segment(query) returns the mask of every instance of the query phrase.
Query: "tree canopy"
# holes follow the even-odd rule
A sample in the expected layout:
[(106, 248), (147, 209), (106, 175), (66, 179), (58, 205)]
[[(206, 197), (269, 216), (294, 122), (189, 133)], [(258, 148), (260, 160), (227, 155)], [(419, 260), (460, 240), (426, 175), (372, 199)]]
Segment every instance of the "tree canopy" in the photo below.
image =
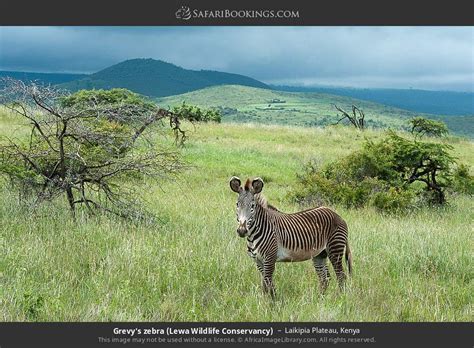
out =
[(410, 130), (413, 135), (420, 137), (426, 135), (436, 137), (440, 137), (449, 133), (448, 129), (445, 123), (441, 121), (432, 120), (421, 117), (415, 117), (409, 121), (411, 128)]

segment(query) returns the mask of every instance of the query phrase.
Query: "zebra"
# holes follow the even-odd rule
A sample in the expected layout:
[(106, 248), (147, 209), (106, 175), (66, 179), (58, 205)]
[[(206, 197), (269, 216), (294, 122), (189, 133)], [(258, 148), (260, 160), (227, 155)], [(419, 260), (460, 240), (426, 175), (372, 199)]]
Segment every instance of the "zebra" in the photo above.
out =
[(248, 179), (242, 188), (240, 178), (234, 176), (230, 180), (230, 189), (239, 194), (237, 202), (237, 219), (238, 223), (237, 234), (242, 238), (247, 237), (247, 253), (255, 262), (258, 270), (262, 277), (262, 286), (265, 293), (270, 293), (271, 297), (275, 299), (275, 289), (272, 278), (276, 262), (296, 262), (312, 259), (315, 270), (318, 276), (322, 293), (326, 290), (329, 280), (329, 272), (327, 266), (327, 257), (333, 266), (340, 288), (343, 289), (346, 277), (343, 267), (343, 257), (345, 256), (349, 275), (352, 271), (352, 257), (348, 242), (348, 231), (346, 222), (337, 214), (327, 207), (319, 207), (290, 214), (284, 213), (269, 204), (261, 194), (264, 184), (262, 178)]

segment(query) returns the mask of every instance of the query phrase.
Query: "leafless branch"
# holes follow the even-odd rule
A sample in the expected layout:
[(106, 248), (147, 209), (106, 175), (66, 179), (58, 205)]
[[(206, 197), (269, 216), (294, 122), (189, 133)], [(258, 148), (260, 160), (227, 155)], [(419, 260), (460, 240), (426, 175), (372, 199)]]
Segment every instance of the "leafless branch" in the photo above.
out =
[(0, 102), (11, 111), (28, 121), (31, 126), (28, 145), (18, 141), (10, 140), (8, 144), (0, 144), (0, 159), (6, 166), (0, 166), (0, 174), (5, 174), (20, 185), (36, 192), (35, 206), (44, 201), (52, 199), (61, 194), (66, 195), (73, 217), (77, 205), (84, 205), (88, 211), (99, 210), (110, 212), (120, 216), (130, 215), (122, 209), (130, 209), (135, 192), (125, 190), (125, 185), (116, 185), (115, 180), (124, 177), (138, 178), (145, 177), (163, 178), (172, 176), (183, 168), (184, 164), (176, 150), (158, 150), (154, 144), (146, 148), (137, 139), (146, 139), (145, 132), (154, 123), (167, 119), (175, 135), (175, 144), (184, 145), (186, 133), (181, 127), (179, 116), (170, 111), (161, 108), (123, 103), (115, 105), (101, 103), (93, 97), (88, 103), (77, 105), (61, 102), (69, 94), (49, 86), (43, 86), (5, 78), (2, 84), (6, 87), (0, 91)]
[(346, 119), (356, 128), (361, 130), (365, 129), (365, 115), (363, 111), (356, 106), (352, 104), (352, 115), (342, 109), (335, 104), (332, 104), (336, 109), (337, 110), (342, 113), (343, 116), (335, 123), (332, 125), (336, 125), (339, 124), (342, 120)]

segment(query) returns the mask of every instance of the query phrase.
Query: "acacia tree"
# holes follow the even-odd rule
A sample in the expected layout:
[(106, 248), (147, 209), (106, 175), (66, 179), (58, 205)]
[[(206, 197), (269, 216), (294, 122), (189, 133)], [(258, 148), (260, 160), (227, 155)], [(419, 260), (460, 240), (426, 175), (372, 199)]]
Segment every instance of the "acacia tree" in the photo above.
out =
[(411, 127), (410, 132), (416, 137), (421, 137), (425, 135), (431, 136), (438, 137), (448, 134), (448, 129), (445, 123), (441, 121), (432, 120), (421, 117), (416, 117), (408, 121)]
[(381, 151), (385, 156), (387, 162), (393, 170), (401, 175), (401, 179), (407, 184), (418, 182), (424, 183), (425, 187), (425, 191), (431, 194), (430, 201), (439, 204), (445, 203), (445, 189), (450, 183), (451, 168), (455, 161), (454, 157), (450, 155), (448, 151), (453, 149), (450, 145), (443, 144), (413, 141), (402, 137), (393, 132), (389, 132), (389, 136), (377, 145), (369, 144), (368, 149), (374, 151)]
[(172, 112), (160, 108), (136, 94), (126, 90), (96, 91), (82, 91), (72, 95), (54, 88), (33, 83), (27, 84), (18, 80), (6, 79), (1, 94), (2, 104), (12, 112), (27, 121), (29, 125), (29, 137), (8, 138), (0, 143), (0, 173), (8, 176), (13, 184), (24, 194), (35, 195), (35, 205), (65, 195), (71, 213), (74, 218), (77, 206), (84, 206), (92, 213), (102, 210), (124, 217), (130, 217), (138, 211), (136, 201), (140, 194), (128, 182), (148, 177), (168, 177), (174, 175), (184, 166), (176, 149), (159, 148), (146, 133), (152, 124), (165, 119), (175, 132), (177, 141), (186, 134), (181, 130), (179, 117)]

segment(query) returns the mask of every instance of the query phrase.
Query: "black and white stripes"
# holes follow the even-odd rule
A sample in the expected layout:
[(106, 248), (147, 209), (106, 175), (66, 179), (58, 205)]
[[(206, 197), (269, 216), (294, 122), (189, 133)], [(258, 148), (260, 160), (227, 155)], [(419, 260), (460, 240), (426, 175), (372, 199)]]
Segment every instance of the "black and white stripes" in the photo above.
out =
[(327, 262), (328, 257), (333, 266), (340, 286), (342, 289), (346, 277), (343, 267), (343, 258), (346, 258), (349, 274), (351, 270), (351, 254), (348, 243), (348, 232), (346, 223), (342, 218), (329, 208), (321, 207), (290, 214), (284, 213), (269, 205), (260, 193), (263, 187), (263, 181), (259, 178), (252, 181), (248, 180), (242, 189), (240, 179), (233, 177), (230, 182), (231, 189), (239, 194), (237, 205), (237, 218), (239, 225), (238, 231), (239, 236), (247, 238), (247, 247), (249, 255), (255, 260), (258, 269), (261, 273), (264, 291), (269, 292), (274, 298), (274, 287), (272, 278), (276, 262), (283, 262), (302, 261), (312, 259), (323, 291), (327, 288), (329, 277)]

